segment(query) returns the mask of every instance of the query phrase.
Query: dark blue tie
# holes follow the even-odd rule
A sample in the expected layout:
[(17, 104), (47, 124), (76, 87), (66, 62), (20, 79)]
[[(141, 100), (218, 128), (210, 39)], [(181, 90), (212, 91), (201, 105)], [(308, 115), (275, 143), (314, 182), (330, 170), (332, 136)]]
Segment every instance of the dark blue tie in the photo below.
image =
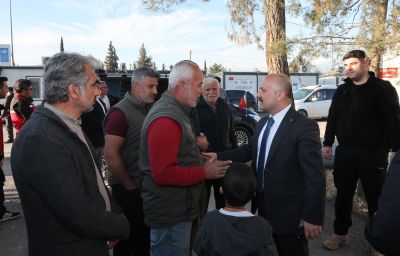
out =
[(271, 126), (273, 125), (274, 121), (275, 120), (271, 117), (267, 120), (267, 124), (263, 134), (260, 146), (258, 158), (257, 167), (257, 193), (262, 193), (264, 189), (264, 174), (265, 158), (267, 143), (268, 138)]

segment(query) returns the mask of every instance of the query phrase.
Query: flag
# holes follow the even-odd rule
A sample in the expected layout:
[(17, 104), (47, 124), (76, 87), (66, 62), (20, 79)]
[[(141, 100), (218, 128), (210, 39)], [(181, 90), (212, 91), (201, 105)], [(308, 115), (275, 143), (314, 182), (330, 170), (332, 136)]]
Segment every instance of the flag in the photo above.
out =
[(245, 92), (239, 103), (239, 109), (242, 109), (247, 108), (247, 103), (246, 94)]

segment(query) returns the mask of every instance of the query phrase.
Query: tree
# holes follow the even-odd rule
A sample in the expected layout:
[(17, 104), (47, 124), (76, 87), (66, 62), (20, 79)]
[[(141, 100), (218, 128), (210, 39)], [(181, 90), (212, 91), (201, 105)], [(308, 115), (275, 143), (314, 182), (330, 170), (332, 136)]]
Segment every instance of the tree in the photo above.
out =
[(105, 66), (107, 71), (116, 72), (114, 71), (118, 70), (118, 61), (119, 59), (116, 53), (116, 50), (112, 43), (112, 41), (110, 41), (108, 49), (108, 52), (104, 62)]
[[(289, 74), (287, 59), (286, 31), (285, 22), (285, 1), (279, 0), (266, 0), (262, 1), (252, 0), (228, 0), (228, 5), (231, 22), (231, 32), (228, 33), (228, 38), (240, 44), (248, 44), (255, 43), (262, 48), (259, 32), (255, 24), (255, 16), (258, 11), (262, 10), (265, 18), (265, 31), (266, 35), (265, 50), (267, 66), (270, 73), (278, 73)], [(185, 0), (142, 0), (148, 9), (168, 11), (174, 6), (187, 1)], [(201, 0), (205, 2), (210, 0)]]
[(165, 71), (166, 70), (166, 66), (165, 63), (162, 63), (162, 69), (160, 70)]
[(214, 63), (213, 65), (209, 67), (207, 75), (211, 76), (214, 75), (218, 75), (226, 70), (225, 67), (224, 67), (220, 64)]
[(371, 60), (371, 69), (376, 73), (378, 73), (382, 56), (388, 49), (393, 50), (399, 54), (400, 52), (400, 2), (392, 0), (324, 0), (326, 1), (314, 0), (310, 6), (309, 1), (297, 0), (291, 0), (291, 12), (302, 15), (306, 24), (311, 25), (316, 31), (310, 36), (303, 36), (293, 39), (291, 43), (301, 45), (308, 54), (313, 56), (326, 55), (335, 52), (342, 52), (351, 48), (362, 48), (366, 50)]
[(60, 44), (60, 52), (63, 53), (64, 52), (64, 48), (63, 37), (61, 37)]
[(136, 68), (144, 67), (148, 67), (153, 68), (154, 65), (155, 68), (155, 63), (153, 66), (152, 56), (147, 56), (147, 52), (143, 43), (139, 50), (139, 55), (138, 60), (134, 63), (136, 64)]

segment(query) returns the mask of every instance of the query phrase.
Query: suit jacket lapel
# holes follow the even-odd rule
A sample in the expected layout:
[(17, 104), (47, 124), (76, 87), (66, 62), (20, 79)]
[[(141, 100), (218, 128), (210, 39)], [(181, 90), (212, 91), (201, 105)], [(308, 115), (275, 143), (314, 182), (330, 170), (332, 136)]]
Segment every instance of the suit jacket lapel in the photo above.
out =
[(267, 166), (269, 161), (270, 161), (278, 147), (281, 143), (282, 139), (284, 138), (290, 127), (295, 119), (295, 110), (291, 107), (286, 114), (281, 123), (274, 137), (269, 151), (268, 156), (266, 163), (266, 167)]

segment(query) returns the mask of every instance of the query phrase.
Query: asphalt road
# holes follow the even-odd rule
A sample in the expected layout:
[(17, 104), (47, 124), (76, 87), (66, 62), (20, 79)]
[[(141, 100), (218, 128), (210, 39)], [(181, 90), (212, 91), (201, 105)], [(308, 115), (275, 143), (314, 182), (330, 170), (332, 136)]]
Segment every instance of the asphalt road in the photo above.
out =
[[(363, 231), (367, 218), (365, 215), (353, 214), (353, 225), (349, 233), (350, 239), (350, 244), (335, 251), (331, 251), (325, 250), (322, 246), (322, 241), (328, 238), (333, 231), (332, 228), (334, 216), (333, 201), (326, 200), (326, 209), (324, 225), (324, 232), (322, 236), (309, 242), (310, 250), (310, 256), (364, 256), (369, 255), (369, 247), (367, 242), (364, 238)], [(0, 256), (24, 256), (28, 255), (27, 250), (27, 237), (24, 219), (23, 216), (21, 218), (0, 223)], [(6, 179), (5, 189), (6, 199), (5, 205), (10, 210), (22, 211), (18, 195), (14, 185), (9, 162), (9, 158), (11, 149), (11, 144), (5, 144), (5, 153), (6, 157), (4, 163), (4, 168)], [(325, 122), (319, 122), (322, 134), (325, 129)], [(210, 199), (210, 208), (214, 208), (214, 202)]]

